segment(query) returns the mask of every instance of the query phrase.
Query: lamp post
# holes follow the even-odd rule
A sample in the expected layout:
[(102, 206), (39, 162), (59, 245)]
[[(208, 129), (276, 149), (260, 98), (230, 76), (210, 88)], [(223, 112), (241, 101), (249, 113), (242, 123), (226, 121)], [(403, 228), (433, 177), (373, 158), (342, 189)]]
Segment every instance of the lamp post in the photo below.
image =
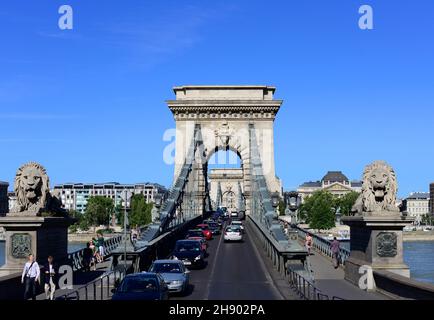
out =
[(124, 209), (124, 262), (125, 272), (127, 269), (127, 227), (129, 223), (128, 219), (127, 210), (128, 197), (130, 194), (126, 188), (125, 190)]
[(291, 224), (296, 225), (298, 222), (298, 211), (300, 204), (300, 198), (298, 192), (294, 191), (292, 191), (287, 194), (287, 206), (288, 212), (291, 217)]
[(276, 214), (277, 218), (279, 216), (278, 209), (279, 204), (280, 200), (280, 194), (278, 192), (274, 192), (271, 197), (273, 209), (274, 207)]

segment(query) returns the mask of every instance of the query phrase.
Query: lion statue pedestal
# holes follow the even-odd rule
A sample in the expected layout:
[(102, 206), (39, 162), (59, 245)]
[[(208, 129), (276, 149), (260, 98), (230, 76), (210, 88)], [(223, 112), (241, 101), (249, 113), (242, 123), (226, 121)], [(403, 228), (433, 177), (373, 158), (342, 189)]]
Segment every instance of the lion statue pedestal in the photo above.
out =
[(403, 228), (412, 223), (413, 219), (402, 216), (396, 204), (397, 183), (394, 170), (386, 163), (382, 161), (377, 161), (367, 166), (364, 173), (362, 191), (353, 208), (352, 212), (355, 216), (343, 217), (342, 222), (350, 227), (350, 241), (351, 251), (350, 256), (345, 263), (345, 279), (358, 286), (361, 276), (361, 266), (371, 267), (373, 271), (382, 270), (393, 272), (410, 278), (410, 271), (403, 259)]
[(9, 274), (22, 271), (23, 266), (28, 259), (28, 255), (31, 253), (35, 254), (38, 263), (45, 263), (48, 256), (51, 255), (58, 261), (67, 258), (68, 242), (68, 228), (71, 224), (73, 219), (58, 217), (42, 217), (26, 216), (24, 215), (20, 217), (8, 217), (0, 218), (0, 226), (4, 228), (6, 237), (5, 254), (5, 264), (0, 269), (0, 275)]
[(16, 205), (6, 217), (0, 217), (0, 227), (5, 228), (6, 242), (5, 255), (6, 261), (5, 265), (0, 268), (0, 275), (4, 275), (18, 272), (22, 272), (22, 268), (27, 260), (30, 253), (34, 254), (39, 263), (45, 263), (48, 255), (52, 255), (57, 261), (61, 261), (67, 257), (68, 239), (68, 227), (76, 221), (68, 217), (66, 211), (62, 210), (58, 199), (50, 194), (49, 187), (49, 180), (45, 170), (42, 166), (36, 163), (28, 163), (18, 169), (15, 180), (15, 192), (17, 196), (17, 201)]

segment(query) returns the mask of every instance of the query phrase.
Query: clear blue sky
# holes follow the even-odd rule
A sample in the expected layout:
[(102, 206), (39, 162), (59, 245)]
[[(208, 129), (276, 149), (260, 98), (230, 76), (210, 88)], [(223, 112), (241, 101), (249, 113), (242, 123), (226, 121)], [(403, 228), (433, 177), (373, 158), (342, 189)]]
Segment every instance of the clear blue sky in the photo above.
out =
[[(304, 181), (320, 179), (327, 170), (342, 170), (351, 180), (360, 178), (365, 164), (377, 159), (385, 159), (396, 168), (401, 196), (413, 191), (427, 190), (429, 182), (434, 181), (434, 4), (433, 0), (403, 1), (354, 1), (350, 0), (282, 1), (225, 0), (213, 1), (142, 1), (8, 0), (0, 5), (0, 179), (12, 182), (16, 169), (25, 162), (32, 160), (46, 165), (52, 183), (117, 181), (126, 182), (155, 181), (170, 186), (174, 168), (163, 163), (163, 149), (168, 144), (161, 139), (165, 130), (174, 127), (174, 120), (164, 101), (173, 98), (172, 86), (187, 84), (263, 84), (277, 86), (276, 97), (285, 101), (275, 123), (276, 170), (286, 189), (294, 188)], [(58, 7), (68, 3), (74, 10), (74, 28), (71, 32), (58, 30)], [(359, 6), (370, 3), (374, 10), (374, 30), (367, 31), (358, 29)]]

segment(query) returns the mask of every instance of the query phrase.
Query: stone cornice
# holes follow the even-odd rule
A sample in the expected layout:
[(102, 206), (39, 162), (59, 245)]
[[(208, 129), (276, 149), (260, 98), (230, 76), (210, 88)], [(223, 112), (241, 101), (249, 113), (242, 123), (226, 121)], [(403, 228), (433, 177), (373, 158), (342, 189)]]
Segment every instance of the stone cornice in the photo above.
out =
[(244, 120), (248, 119), (263, 120), (267, 120), (274, 119), (280, 108), (283, 102), (282, 100), (271, 100), (269, 101), (261, 100), (201, 100), (203, 101), (196, 100), (171, 100), (167, 102), (168, 106), (177, 120), (202, 119), (202, 120), (211, 119), (223, 119)]

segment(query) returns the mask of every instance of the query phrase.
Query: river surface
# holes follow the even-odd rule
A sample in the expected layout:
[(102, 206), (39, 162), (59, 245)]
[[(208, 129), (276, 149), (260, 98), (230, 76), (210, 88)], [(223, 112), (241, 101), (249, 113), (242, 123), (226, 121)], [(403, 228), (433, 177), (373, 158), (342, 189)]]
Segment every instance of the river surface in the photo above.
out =
[[(406, 264), (410, 267), (411, 273), (411, 277), (419, 281), (426, 282), (434, 284), (434, 241), (415, 241), (413, 242), (404, 242), (404, 259)], [(85, 243), (78, 243), (70, 243), (68, 247), (68, 252), (73, 252), (81, 249), (85, 247)], [(0, 266), (4, 264), (5, 254), (5, 242), (0, 241)], [(342, 243), (342, 247), (349, 247), (349, 243)]]

